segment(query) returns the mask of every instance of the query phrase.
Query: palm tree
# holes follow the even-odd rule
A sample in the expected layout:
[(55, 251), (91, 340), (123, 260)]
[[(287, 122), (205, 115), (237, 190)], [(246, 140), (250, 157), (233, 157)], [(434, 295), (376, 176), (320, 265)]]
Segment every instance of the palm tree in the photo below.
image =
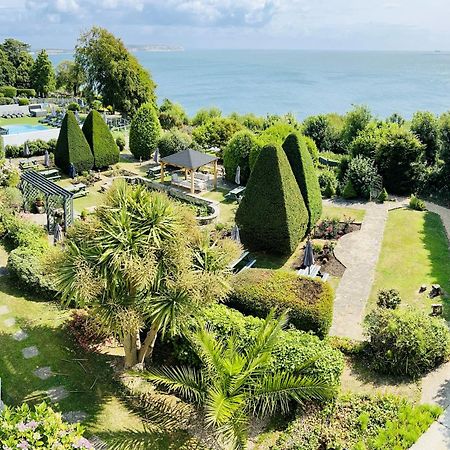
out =
[(301, 404), (305, 401), (327, 399), (333, 395), (334, 390), (328, 383), (320, 379), (306, 376), (302, 373), (311, 362), (305, 364), (303, 368), (296, 374), (281, 371), (273, 373), (267, 370), (274, 346), (286, 321), (285, 314), (275, 321), (273, 311), (262, 324), (252, 344), (244, 348), (240, 344), (237, 336), (231, 336), (225, 343), (213, 333), (201, 327), (190, 336), (190, 340), (202, 363), (201, 369), (190, 367), (169, 367), (153, 368), (143, 375), (154, 383), (175, 393), (185, 400), (194, 403), (204, 414), (206, 426), (215, 432), (224, 448), (245, 449), (248, 436), (249, 421), (252, 415), (262, 416), (271, 415), (278, 410), (286, 414), (293, 402)]
[[(65, 249), (59, 261), (54, 265), (56, 272), (56, 282), (65, 303), (75, 302), (78, 306), (86, 308), (99, 318), (105, 329), (118, 335), (125, 348), (125, 368), (133, 367), (151, 355), (158, 333), (178, 333), (186, 321), (186, 317), (215, 301), (220, 301), (228, 292), (228, 265), (240, 249), (232, 243), (219, 241), (212, 244), (209, 235), (205, 237), (198, 227), (190, 209), (160, 193), (148, 191), (144, 186), (131, 186), (123, 182), (117, 182), (109, 192), (104, 206), (98, 208), (94, 216), (85, 222), (81, 221), (69, 229)], [(139, 338), (141, 329), (149, 329), (142, 344)], [(205, 259), (212, 262), (205, 265)]]

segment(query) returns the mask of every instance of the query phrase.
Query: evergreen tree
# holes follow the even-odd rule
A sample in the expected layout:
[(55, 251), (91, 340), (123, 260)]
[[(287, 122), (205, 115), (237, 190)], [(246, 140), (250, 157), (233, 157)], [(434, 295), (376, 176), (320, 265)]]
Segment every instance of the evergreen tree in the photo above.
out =
[(32, 67), (31, 72), (31, 83), (33, 87), (36, 91), (37, 95), (43, 97), (47, 96), (49, 92), (55, 89), (55, 76), (52, 64), (47, 54), (46, 50), (41, 50), (38, 55)]
[(139, 108), (132, 121), (130, 131), (129, 144), (131, 153), (137, 158), (148, 159), (152, 156), (151, 155), (156, 149), (161, 130), (157, 112), (155, 108), (152, 104), (144, 104)]

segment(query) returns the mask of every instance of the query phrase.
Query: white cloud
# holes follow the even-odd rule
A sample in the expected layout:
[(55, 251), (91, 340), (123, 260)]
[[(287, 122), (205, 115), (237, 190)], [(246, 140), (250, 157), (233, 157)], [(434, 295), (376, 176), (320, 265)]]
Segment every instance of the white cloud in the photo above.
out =
[(80, 9), (80, 7), (77, 1), (78, 0), (56, 0), (55, 3), (54, 7), (57, 12), (66, 13), (77, 13)]

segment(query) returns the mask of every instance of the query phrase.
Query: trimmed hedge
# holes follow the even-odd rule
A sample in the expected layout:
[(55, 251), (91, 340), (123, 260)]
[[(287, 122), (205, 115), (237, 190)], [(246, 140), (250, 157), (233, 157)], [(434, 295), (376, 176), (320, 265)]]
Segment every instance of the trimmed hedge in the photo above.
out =
[(133, 118), (130, 129), (129, 142), (129, 147), (131, 152), (137, 159), (141, 158), (145, 160), (148, 160), (156, 149), (161, 131), (161, 127), (158, 119), (158, 115), (157, 111), (152, 104), (148, 103), (140, 107)]
[(308, 149), (301, 137), (296, 133), (292, 133), (288, 135), (283, 144), (283, 148), (289, 161), (292, 170), (305, 202), (309, 215), (308, 229), (312, 229), (320, 218), (322, 213), (322, 200), (320, 187), (314, 164)]
[(96, 110), (92, 110), (87, 117), (83, 125), (82, 130), (91, 149), (94, 159), (94, 168), (98, 169), (102, 169), (115, 164), (119, 162), (120, 155), (119, 150), (107, 125), (100, 114)]
[(36, 93), (35, 89), (29, 89), (23, 88), (25, 89), (17, 89), (17, 94), (20, 98), (20, 96), (24, 96), (28, 98), (32, 97), (36, 97)]
[(305, 235), (308, 224), (308, 212), (286, 156), (280, 146), (268, 145), (263, 148), (256, 162), (247, 185), (245, 195), (238, 208), (236, 215), (236, 222), (240, 229), (242, 240), (246, 246), (254, 250), (268, 251), (275, 254), (291, 254)]
[[(55, 151), (57, 141), (56, 139), (52, 139), (46, 142), (40, 139), (33, 141), (27, 141), (28, 146), (31, 156), (39, 156), (44, 155), (46, 150), (50, 153), (54, 153)], [(25, 143), (21, 145), (9, 145), (5, 146), (5, 156), (8, 158), (15, 158), (23, 156), (24, 148)]]
[(1, 86), (0, 89), (0, 93), (2, 93), (5, 97), (9, 98), (13, 98), (17, 96), (17, 90), (15, 87), (11, 86)]
[(283, 270), (250, 269), (240, 272), (234, 279), (228, 304), (244, 313), (260, 317), (265, 317), (271, 309), (275, 308), (279, 311), (289, 310), (289, 322), (298, 329), (306, 331), (312, 331), (322, 337), (328, 333), (332, 320), (334, 293), (328, 283), (307, 277), (299, 277), (295, 272)]
[(92, 170), (94, 163), (94, 159), (89, 145), (81, 129), (80, 128), (73, 112), (68, 111), (62, 123), (60, 132), (55, 151), (55, 163), (64, 173), (69, 173), (71, 163), (76, 169), (77, 173)]

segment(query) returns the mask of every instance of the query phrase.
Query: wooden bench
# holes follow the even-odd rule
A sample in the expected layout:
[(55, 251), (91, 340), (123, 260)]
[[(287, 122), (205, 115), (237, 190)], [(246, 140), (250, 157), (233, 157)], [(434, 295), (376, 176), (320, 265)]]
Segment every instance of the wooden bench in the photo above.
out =
[(224, 198), (237, 200), (241, 197), (242, 197), (245, 190), (245, 188), (244, 186), (240, 186), (236, 188), (235, 188), (227, 193)]

